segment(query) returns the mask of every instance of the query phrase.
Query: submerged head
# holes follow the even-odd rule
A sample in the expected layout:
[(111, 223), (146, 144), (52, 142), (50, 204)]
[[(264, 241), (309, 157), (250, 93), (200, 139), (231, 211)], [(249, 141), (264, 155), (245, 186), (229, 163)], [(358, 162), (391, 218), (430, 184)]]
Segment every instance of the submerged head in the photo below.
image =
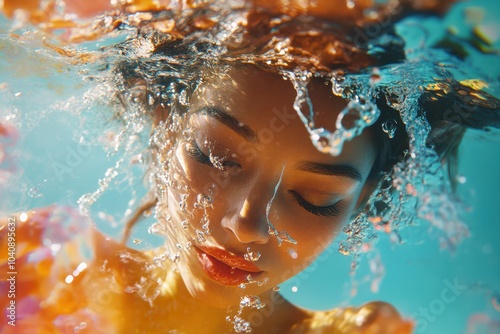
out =
[[(186, 116), (187, 130), (174, 147), (170, 160), (169, 175), (176, 181), (160, 202), (167, 204), (166, 212), (172, 219), (174, 239), (182, 245), (192, 242), (191, 249), (183, 253), (177, 264), (186, 286), (193, 296), (209, 303), (225, 306), (237, 303), (241, 295), (262, 293), (298, 273), (308, 265), (326, 248), (373, 190), (377, 180), (371, 177), (380, 148), (373, 130), (369, 128), (345, 145), (340, 155), (335, 157), (320, 152), (312, 143), (308, 132), (293, 107), (296, 92), (291, 83), (278, 74), (269, 72), (252, 65), (234, 66), (226, 73), (209, 77), (194, 90)], [(347, 104), (345, 100), (333, 94), (329, 80), (325, 78), (315, 78), (308, 85), (316, 126), (335, 130), (336, 117)], [(238, 285), (248, 283), (248, 275), (263, 285), (249, 284), (243, 291)], [(245, 255), (254, 256), (255, 261), (245, 260)]]
[[(376, 190), (381, 171), (389, 171), (395, 163), (412, 158), (412, 151), (407, 157), (405, 152), (411, 140), (400, 117), (402, 111), (390, 107), (402, 105), (393, 93), (374, 89), (370, 98), (382, 112), (377, 122), (346, 142), (340, 155), (334, 156), (318, 151), (294, 106), (297, 92), (290, 80), (285, 80), (281, 70), (291, 71), (305, 62), (303, 57), (293, 58), (288, 66), (281, 66), (288, 54), (270, 64), (266, 48), (246, 50), (215, 56), (220, 50), (204, 44), (196, 33), (182, 42), (153, 34), (144, 36), (155, 45), (158, 56), (130, 62), (121, 72), (132, 87), (139, 87), (155, 98), (145, 100), (154, 114), (152, 190), (157, 201), (157, 216), (167, 226), (169, 250), (191, 295), (199, 300), (222, 307), (237, 304), (241, 295), (260, 295), (301, 271), (323, 251), (364, 205), (369, 196)], [(331, 72), (325, 71), (326, 65), (312, 70), (313, 74), (307, 87), (313, 107), (315, 127), (335, 131), (337, 118), (349, 101), (334, 94), (331, 81), (333, 70), (339, 66), (335, 59)], [(464, 129), (442, 123), (443, 110), (426, 115), (439, 136), (431, 145), (444, 162), (454, 155)], [(396, 121), (396, 135), (391, 139), (381, 125), (388, 120)], [(408, 163), (404, 168), (418, 168), (417, 164)], [(407, 170), (408, 175), (415, 175), (421, 171)], [(275, 35), (269, 35), (269, 40), (276, 41)], [(171, 96), (162, 101), (164, 94)]]

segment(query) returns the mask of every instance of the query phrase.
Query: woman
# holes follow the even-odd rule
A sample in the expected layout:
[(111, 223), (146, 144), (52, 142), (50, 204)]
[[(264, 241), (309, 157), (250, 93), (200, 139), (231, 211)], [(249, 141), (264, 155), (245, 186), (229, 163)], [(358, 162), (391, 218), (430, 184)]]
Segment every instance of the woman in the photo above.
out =
[[(20, 328), (27, 332), (69, 331), (96, 333), (159, 333), (170, 332), (200, 333), (245, 332), (251, 330), (262, 333), (410, 333), (412, 322), (404, 320), (392, 306), (377, 301), (357, 308), (334, 309), (328, 312), (314, 312), (301, 309), (284, 300), (275, 287), (307, 266), (324, 250), (350, 220), (361, 212), (382, 178), (382, 174), (404, 158), (404, 153), (411, 145), (399, 114), (384, 102), (392, 97), (387, 94), (365, 100), (358, 92), (336, 87), (340, 73), (331, 74), (332, 69), (358, 69), (366, 66), (400, 61), (402, 52), (395, 37), (384, 53), (369, 53), (342, 35), (352, 27), (337, 27), (300, 18), (296, 21), (281, 17), (278, 24), (272, 7), (249, 12), (241, 33), (244, 39), (237, 39), (238, 32), (223, 40), (226, 44), (206, 43), (199, 30), (215, 35), (221, 31), (207, 7), (190, 14), (191, 20), (166, 29), (160, 16), (141, 23), (139, 37), (113, 49), (129, 56), (132, 50), (145, 46), (148, 56), (134, 55), (119, 63), (114, 73), (123, 78), (120, 97), (123, 108), (120, 115), (125, 123), (136, 120), (127, 113), (135, 107), (152, 120), (154, 127), (151, 142), (150, 196), (130, 222), (129, 228), (143, 215), (154, 209), (158, 222), (153, 229), (166, 236), (166, 247), (146, 252), (133, 250), (94, 231), (94, 258), (82, 263), (75, 255), (68, 263), (54, 262), (50, 246), (42, 247), (51, 223), (61, 225), (61, 220), (84, 221), (70, 210), (58, 207), (38, 210), (10, 218), (18, 223), (18, 265), (25, 272), (18, 287), (23, 303), (17, 328), (5, 326), (2, 334)], [(451, 160), (463, 131), (443, 122), (443, 111), (436, 110), (430, 119), (436, 131), (428, 137), (443, 161)], [(463, 103), (459, 95), (443, 93), (431, 87), (422, 96), (421, 105), (433, 103), (433, 94)], [(60, 244), (69, 249), (64, 253), (76, 253), (74, 243), (62, 238)], [(316, 14), (313, 10), (298, 8), (289, 15)], [(277, 47), (283, 36), (292, 40), (283, 47)], [(461, 83), (447, 83), (457, 90), (467, 88)], [(333, 134), (343, 132), (345, 137), (339, 144)], [(497, 101), (480, 92), (492, 105)]]
[[(378, 153), (371, 131), (367, 131), (346, 144), (338, 158), (323, 154), (311, 144), (308, 134), (298, 116), (290, 110), (296, 94), (292, 86), (277, 75), (259, 69), (251, 65), (246, 65), (198, 86), (190, 102), (192, 113), (188, 121), (193, 135), (182, 139), (175, 147), (169, 169), (177, 184), (167, 188), (165, 197), (159, 200), (159, 214), (163, 217), (169, 216), (167, 241), (171, 247), (146, 254), (131, 250), (96, 233), (95, 259), (92, 264), (57, 292), (49, 291), (40, 313), (58, 314), (98, 311), (98, 322), (83, 318), (90, 332), (152, 333), (175, 329), (187, 333), (205, 332), (210, 333), (229, 332), (231, 325), (225, 318), (233, 313), (234, 328), (246, 327), (239, 319), (255, 318), (254, 331), (265, 333), (308, 332), (330, 330), (345, 333), (363, 332), (370, 333), (404, 333), (410, 331), (410, 323), (402, 320), (393, 307), (383, 303), (370, 303), (359, 309), (338, 309), (331, 312), (312, 312), (300, 309), (285, 301), (273, 288), (302, 270), (329, 245), (374, 186), (368, 179)], [(314, 80), (310, 86), (310, 96), (316, 111), (315, 118), (316, 124), (331, 128), (335, 126), (335, 118), (330, 117), (346, 107), (343, 99), (334, 96), (322, 80)], [(245, 309), (239, 314), (235, 308), (245, 298), (267, 304), (262, 310), (267, 317), (255, 315), (253, 308)], [(27, 218), (30, 234), (39, 225), (39, 220)], [(169, 250), (177, 250), (179, 258), (172, 261), (160, 257), (175, 254)], [(62, 296), (70, 300), (72, 307), (61, 300)], [(185, 209), (178, 209), (184, 199)], [(109, 295), (94, 298), (105, 292)], [(36, 243), (33, 235), (28, 239)], [(45, 210), (49, 216), (55, 213)], [(35, 326), (41, 326), (38, 318)]]

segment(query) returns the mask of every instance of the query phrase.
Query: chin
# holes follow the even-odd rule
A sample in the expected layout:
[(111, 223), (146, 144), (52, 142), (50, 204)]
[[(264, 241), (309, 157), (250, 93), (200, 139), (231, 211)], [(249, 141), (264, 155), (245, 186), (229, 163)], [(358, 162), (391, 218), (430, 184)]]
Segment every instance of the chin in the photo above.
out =
[(227, 308), (239, 305), (240, 299), (244, 294), (242, 289), (235, 287), (226, 287), (213, 282), (213, 284), (207, 283), (202, 280), (192, 276), (185, 277), (181, 274), (184, 283), (186, 288), (193, 299), (215, 308)]
[(208, 306), (221, 309), (231, 307), (239, 307), (240, 302), (242, 297), (246, 295), (260, 295), (267, 289), (263, 286), (259, 286), (252, 284), (243, 289), (237, 286), (226, 286), (214, 281), (208, 277), (205, 277), (203, 272), (198, 273), (194, 273), (186, 268), (179, 268), (182, 280), (187, 290), (193, 299)]

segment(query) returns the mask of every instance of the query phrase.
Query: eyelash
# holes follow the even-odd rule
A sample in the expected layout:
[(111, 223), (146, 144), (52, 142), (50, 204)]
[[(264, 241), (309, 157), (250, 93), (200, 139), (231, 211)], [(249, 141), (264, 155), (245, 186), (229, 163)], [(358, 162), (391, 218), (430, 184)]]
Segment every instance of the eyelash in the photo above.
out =
[(320, 216), (330, 217), (339, 215), (342, 208), (342, 202), (340, 201), (334, 204), (327, 206), (317, 206), (312, 204), (308, 202), (299, 194), (292, 190), (289, 191), (291, 195), (294, 199), (302, 208), (311, 213), (315, 215)]
[[(191, 157), (196, 161), (203, 164), (216, 168), (210, 159), (210, 157), (203, 153), (199, 147), (195, 140), (191, 140), (187, 146), (186, 144), (186, 151), (190, 157)], [(225, 161), (222, 165), (224, 168), (239, 167), (241, 166), (238, 163), (230, 161)]]
[(198, 162), (207, 165), (214, 167), (209, 157), (203, 153), (197, 144), (194, 140), (191, 140), (186, 146), (186, 151), (190, 157), (191, 157)]

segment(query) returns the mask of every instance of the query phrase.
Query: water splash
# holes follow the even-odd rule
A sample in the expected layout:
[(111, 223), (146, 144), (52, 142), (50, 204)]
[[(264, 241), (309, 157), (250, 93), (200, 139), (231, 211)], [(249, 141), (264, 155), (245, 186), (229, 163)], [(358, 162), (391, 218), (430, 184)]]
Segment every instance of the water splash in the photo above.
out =
[(338, 115), (336, 123), (336, 130), (332, 132), (323, 128), (311, 129), (309, 134), (314, 145), (320, 152), (327, 153), (333, 156), (337, 156), (341, 154), (344, 143), (348, 140), (351, 140), (362, 133), (365, 128), (374, 124), (380, 115), (380, 111), (375, 104), (363, 97), (356, 95)]
[(242, 312), (245, 308), (256, 309), (258, 310), (263, 308), (267, 305), (261, 301), (259, 297), (250, 295), (247, 295), (242, 297), (241, 296), (238, 313), (232, 317), (227, 315), (226, 320), (233, 324), (233, 328), (236, 333), (251, 333), (253, 330), (250, 323), (242, 318), (241, 317)]
[(241, 298), (240, 305), (241, 308), (247, 308), (260, 309), (265, 308), (266, 304), (261, 302), (261, 300), (256, 296), (255, 296), (248, 295)]
[(233, 324), (233, 328), (236, 333), (251, 333), (252, 331), (251, 324), (247, 321), (236, 315), (231, 318), (230, 316), (226, 317), (227, 321), (232, 323)]
[(281, 173), (278, 181), (274, 189), (273, 195), (270, 200), (267, 204), (266, 209), (266, 216), (268, 227), (268, 233), (272, 236), (276, 237), (279, 246), (281, 246), (283, 242), (293, 244), (297, 244), (297, 241), (292, 238), (287, 232), (283, 231), (279, 231), (274, 227), (270, 221), (269, 216), (271, 210), (272, 204), (275, 198), (282, 181), (283, 173), (284, 173), (285, 165), (283, 165)]

